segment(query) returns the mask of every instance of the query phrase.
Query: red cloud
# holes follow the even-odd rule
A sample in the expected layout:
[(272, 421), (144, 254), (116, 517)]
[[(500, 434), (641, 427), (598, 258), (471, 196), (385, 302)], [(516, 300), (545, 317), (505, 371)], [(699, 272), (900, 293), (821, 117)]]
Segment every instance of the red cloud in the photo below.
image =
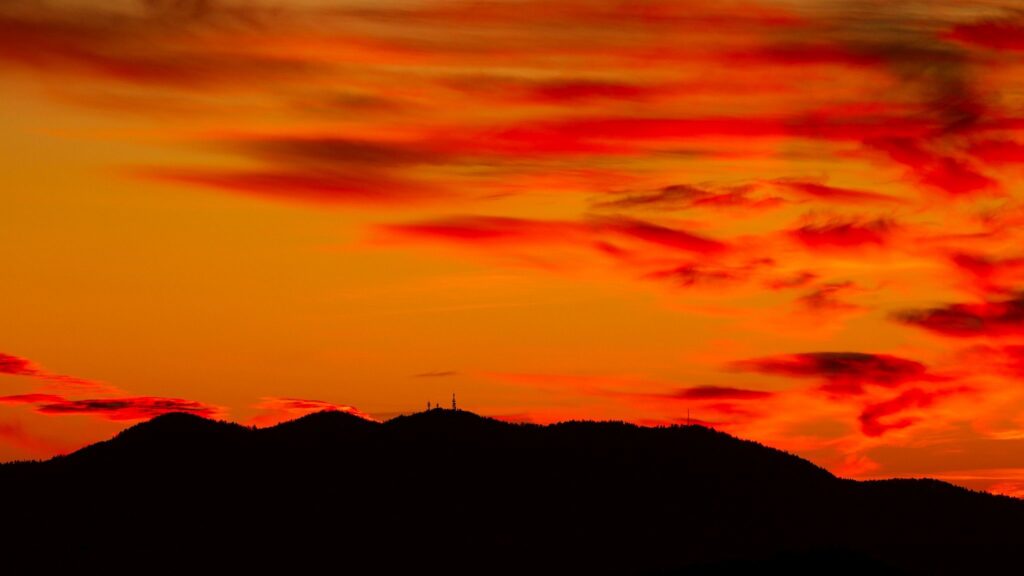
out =
[(498, 217), (463, 216), (418, 223), (382, 226), (381, 229), (388, 233), (411, 237), (430, 238), (452, 242), (477, 245), (481, 242), (503, 243), (588, 243), (595, 237), (599, 240), (607, 234), (658, 245), (668, 249), (701, 254), (717, 253), (725, 250), (729, 247), (721, 242), (684, 231), (634, 219), (620, 218), (605, 218), (582, 222), (536, 220)]
[(687, 287), (709, 284), (713, 285), (736, 282), (745, 280), (745, 275), (738, 271), (723, 269), (714, 269), (690, 263), (664, 270), (660, 270), (646, 274), (645, 277), (654, 280), (671, 282), (673, 285)]
[(1014, 345), (1010, 346), (1004, 346), (1001, 350), (1003, 358), (1003, 370), (1007, 373), (1015, 376), (1019, 378), (1024, 376), (1024, 345)]
[(413, 203), (436, 197), (438, 193), (426, 185), (371, 172), (340, 172), (332, 170), (313, 170), (293, 171), (288, 169), (277, 171), (209, 171), (178, 169), (144, 169), (133, 171), (138, 176), (152, 180), (195, 185), (275, 199), (327, 204), (393, 205), (397, 203)]
[(24, 403), (30, 404), (49, 403), (54, 403), (63, 402), (64, 398), (60, 396), (51, 394), (31, 393), (27, 394), (13, 395), (0, 397), (0, 403), (9, 403), (13, 404)]
[(111, 420), (132, 420), (147, 419), (170, 412), (185, 412), (206, 417), (214, 417), (219, 414), (219, 410), (195, 401), (172, 398), (145, 397), (73, 400), (66, 400), (59, 402), (45, 403), (37, 406), (37, 411), (46, 414), (89, 414), (98, 415)]
[(977, 254), (973, 254), (962, 252), (957, 252), (950, 256), (952, 262), (959, 268), (973, 275), (983, 279), (990, 279), (1004, 269), (1008, 269), (1012, 271), (1016, 271), (1024, 268), (1024, 258), (997, 259), (989, 258)]
[(967, 161), (934, 153), (928, 150), (918, 141), (906, 138), (877, 138), (865, 140), (865, 144), (886, 153), (892, 160), (909, 168), (917, 181), (924, 185), (938, 189), (954, 195), (965, 195), (998, 188), (998, 183), (979, 171)]
[(42, 373), (36, 366), (26, 359), (4, 354), (0, 354), (0, 374), (5, 374), (23, 376), (37, 376)]
[(644, 86), (619, 82), (584, 80), (560, 81), (541, 82), (529, 87), (527, 94), (528, 99), (542, 103), (575, 103), (596, 100), (642, 100), (664, 92), (664, 88)]
[(290, 398), (268, 397), (263, 399), (254, 406), (262, 411), (251, 419), (253, 425), (268, 426), (309, 414), (322, 411), (340, 411), (373, 421), (377, 421), (353, 406), (338, 404), (317, 400)]
[(1006, 294), (1013, 291), (1009, 286), (1018, 285), (1024, 278), (1024, 258), (1019, 257), (1007, 258), (992, 258), (977, 254), (962, 252), (957, 252), (950, 255), (950, 260), (956, 268), (970, 277), (977, 288), (986, 293), (997, 294)]
[(595, 208), (621, 209), (646, 208), (666, 210), (683, 209), (692, 206), (695, 202), (712, 194), (711, 192), (703, 188), (686, 184), (674, 184), (649, 192), (625, 194), (615, 199), (602, 201), (594, 203)]
[(811, 283), (818, 278), (817, 274), (808, 271), (804, 271), (787, 277), (781, 277), (772, 279), (766, 282), (765, 286), (773, 290), (780, 290), (804, 287)]
[(842, 204), (900, 204), (905, 202), (895, 197), (873, 192), (828, 186), (819, 183), (802, 181), (790, 181), (780, 180), (773, 183), (804, 198)]
[(617, 218), (604, 220), (598, 223), (597, 228), (601, 230), (608, 230), (618, 234), (676, 250), (701, 254), (705, 254), (721, 252), (727, 249), (727, 245), (721, 242), (695, 235), (685, 231), (669, 228), (638, 220)]
[(447, 241), (472, 243), (481, 242), (537, 242), (562, 241), (578, 236), (587, 230), (583, 224), (564, 221), (544, 221), (514, 218), (479, 216), (459, 216), (418, 223), (385, 225), (380, 227), (387, 232), (403, 236), (438, 239)]
[(647, 95), (651, 92), (635, 85), (610, 82), (577, 81), (573, 82), (555, 82), (539, 85), (532, 93), (537, 100), (552, 102), (572, 102), (597, 98), (624, 99), (637, 99)]
[(482, 133), (467, 143), (457, 144), (462, 149), (473, 147), (482, 151), (505, 154), (631, 154), (643, 149), (646, 144), (713, 137), (734, 138), (769, 138), (792, 137), (834, 141), (859, 141), (872, 140), (901, 142), (908, 139), (927, 137), (935, 127), (933, 122), (908, 118), (868, 115), (863, 117), (824, 114), (786, 117), (700, 117), (696, 118), (602, 117), (527, 123)]
[(127, 11), (68, 6), (57, 8), (47, 4), (16, 2), (13, 11), (6, 4), (0, 12), (0, 63), (68, 75), (89, 76), (115, 82), (176, 87), (206, 87), (244, 84), (248, 82), (294, 78), (312, 70), (313, 63), (286, 59), (237, 50), (226, 50), (213, 43), (204, 43), (202, 35), (194, 34), (198, 28), (215, 29), (205, 24), (216, 21), (221, 24), (215, 30), (228, 39), (242, 37), (225, 31), (249, 28), (258, 18), (258, 11), (253, 9), (233, 11), (209, 5), (218, 18), (187, 17), (160, 9)]
[(896, 320), (940, 334), (955, 337), (999, 336), (1020, 335), (1024, 334), (1024, 293), (1011, 299), (992, 301), (984, 301), (976, 303), (956, 303), (941, 307), (898, 312), (893, 316)]
[(947, 37), (964, 43), (1002, 51), (1024, 51), (1024, 22), (1017, 20), (992, 20), (957, 25), (950, 30)]
[(52, 373), (38, 366), (29, 360), (15, 356), (0, 353), (0, 374), (29, 377), (54, 383), (67, 385), (82, 388), (110, 388), (99, 383), (66, 375)]
[(674, 398), (701, 400), (751, 400), (764, 399), (773, 396), (773, 392), (760, 391), (729, 387), (707, 386), (700, 386), (689, 388), (681, 389), (669, 395)]
[(72, 400), (55, 395), (41, 394), (27, 394), (12, 396), (0, 397), (0, 403), (35, 403), (37, 412), (45, 414), (86, 414), (99, 416), (111, 420), (136, 420), (147, 419), (170, 412), (185, 412), (207, 417), (215, 417), (221, 412), (217, 409), (194, 401), (174, 398), (146, 397), (112, 398)]
[(888, 431), (907, 427), (915, 423), (917, 419), (910, 416), (884, 422), (881, 420), (912, 408), (923, 408), (931, 405), (938, 399), (963, 389), (930, 392), (915, 388), (905, 391), (892, 399), (867, 405), (862, 411), (859, 417), (862, 432), (867, 436), (874, 437), (880, 436)]
[(668, 282), (676, 286), (687, 287), (708, 285), (719, 286), (736, 283), (744, 282), (755, 276), (761, 268), (774, 266), (774, 261), (767, 258), (758, 258), (733, 266), (728, 266), (707, 262), (690, 262), (666, 269), (657, 270), (647, 273), (642, 277), (653, 280)]
[(826, 310), (853, 310), (859, 308), (859, 306), (843, 301), (840, 297), (845, 293), (858, 290), (856, 284), (851, 281), (845, 281), (843, 282), (835, 282), (822, 284), (810, 292), (800, 297), (798, 301), (811, 310), (821, 311)]
[(752, 210), (771, 210), (787, 204), (783, 198), (775, 196), (756, 197), (751, 194), (751, 190), (741, 188), (735, 190), (711, 194), (693, 201), (693, 207), (734, 208), (742, 208)]
[(963, 353), (964, 363), (970, 366), (984, 366), (986, 371), (1002, 374), (1017, 379), (1024, 378), (1024, 345), (988, 346), (984, 344), (967, 348)]
[(848, 249), (871, 245), (879, 246), (885, 244), (894, 226), (889, 220), (876, 220), (864, 223), (854, 222), (830, 222), (822, 224), (808, 224), (791, 231), (790, 235), (805, 246), (816, 249)]
[(890, 355), (853, 352), (814, 352), (751, 359), (731, 363), (733, 369), (794, 377), (810, 377), (823, 379), (825, 383), (820, 389), (831, 394), (850, 395), (861, 395), (867, 385), (887, 388), (894, 388), (910, 382), (936, 379), (928, 373), (927, 367), (919, 362)]
[(850, 48), (832, 43), (803, 44), (766, 46), (751, 50), (730, 52), (723, 55), (724, 61), (743, 66), (761, 66), (765, 65), (805, 67), (809, 65), (868, 66), (878, 66), (886, 63), (885, 55), (854, 50)]
[(432, 371), (413, 374), (412, 377), (417, 378), (441, 378), (454, 376), (458, 375), (458, 372), (450, 370), (441, 370), (437, 371)]
[(445, 163), (455, 160), (450, 155), (434, 150), (428, 143), (410, 142), (391, 142), (329, 137), (277, 137), (235, 140), (224, 143), (227, 147), (259, 159), (291, 166), (297, 165), (329, 167), (343, 166), (359, 166), (365, 169), (385, 166), (390, 167)]
[[(754, 185), (737, 186), (718, 189), (685, 184), (675, 184), (648, 192), (623, 194), (620, 198), (596, 202), (593, 207), (601, 209), (643, 209), (676, 210), (705, 206), (738, 207), (756, 209), (771, 209), (786, 205), (787, 199), (777, 196), (756, 194), (759, 187)], [(865, 191), (827, 186), (816, 182), (780, 180), (769, 183), (774, 187), (801, 200), (813, 200), (837, 204), (906, 204), (904, 200), (888, 195)]]
[(1024, 145), (1016, 141), (1008, 140), (984, 140), (973, 142), (969, 148), (969, 153), (973, 156), (989, 164), (1011, 164), (1024, 163)]
[(593, 207), (599, 209), (631, 209), (676, 210), (699, 207), (733, 207), (755, 209), (770, 209), (778, 207), (786, 203), (782, 198), (771, 196), (755, 196), (753, 187), (746, 186), (718, 189), (713, 189), (684, 184), (676, 184), (667, 186), (648, 192), (626, 194), (619, 198), (594, 203)]

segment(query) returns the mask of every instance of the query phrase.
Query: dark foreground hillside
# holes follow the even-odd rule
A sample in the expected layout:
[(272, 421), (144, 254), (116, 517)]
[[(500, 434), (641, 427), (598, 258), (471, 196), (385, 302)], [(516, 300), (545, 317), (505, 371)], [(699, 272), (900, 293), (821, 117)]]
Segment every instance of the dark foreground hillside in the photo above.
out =
[(1024, 501), (966, 491), (938, 481), (853, 482), (841, 480), (797, 457), (701, 427), (645, 428), (619, 423), (571, 422), (548, 426), (506, 424), (462, 411), (434, 410), (378, 424), (339, 412), (322, 412), (267, 429), (252, 429), (182, 414), (169, 414), (128, 429), (112, 439), (47, 462), (0, 465), (0, 492), (3, 498), (0, 550), (5, 562), (31, 562), (41, 567), (140, 572), (278, 569), (285, 573), (364, 574), (424, 573), (523, 574), (754, 574), (770, 570), (788, 574), (987, 574), (1019, 572), (1024, 534)]

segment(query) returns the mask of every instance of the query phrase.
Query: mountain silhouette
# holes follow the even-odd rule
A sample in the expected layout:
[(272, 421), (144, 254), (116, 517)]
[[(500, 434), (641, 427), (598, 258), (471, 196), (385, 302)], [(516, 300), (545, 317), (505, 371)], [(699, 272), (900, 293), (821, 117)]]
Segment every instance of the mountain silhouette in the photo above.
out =
[(19, 462), (0, 465), (0, 492), (4, 498), (0, 547), (5, 563), (36, 562), (41, 567), (126, 569), (146, 573), (201, 568), (298, 570), (348, 574), (448, 573), (469, 574), (747, 574), (768, 569), (788, 574), (1003, 574), (1018, 563), (1024, 534), (1024, 501), (967, 490), (933, 480), (854, 481), (841, 479), (796, 456), (700, 426), (642, 427), (620, 422), (573, 421), (543, 426), (507, 423), (463, 411), (435, 409), (377, 423), (342, 412), (320, 412), (267, 428), (252, 428), (181, 413), (166, 414), (129, 428), (110, 439), (44, 462)]

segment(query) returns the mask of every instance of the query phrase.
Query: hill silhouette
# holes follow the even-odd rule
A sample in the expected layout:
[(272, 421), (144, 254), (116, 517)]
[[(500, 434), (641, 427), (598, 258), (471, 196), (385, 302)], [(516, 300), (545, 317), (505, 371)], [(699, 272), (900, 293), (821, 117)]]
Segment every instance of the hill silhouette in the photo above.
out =
[(378, 423), (340, 412), (321, 412), (260, 430), (186, 414), (166, 414), (127, 429), (113, 438), (47, 461), (0, 465), (0, 493), (5, 497), (0, 548), (7, 562), (35, 562), (48, 567), (132, 567), (143, 572), (190, 568), (328, 570), (333, 573), (614, 574), (746, 574), (767, 569), (792, 574), (950, 574), (1003, 572), (1017, 563), (1024, 530), (1024, 501), (978, 493), (933, 480), (853, 481), (840, 479), (799, 457), (699, 426), (647, 428), (619, 422), (572, 421), (544, 426), (506, 423), (467, 412), (436, 409)]

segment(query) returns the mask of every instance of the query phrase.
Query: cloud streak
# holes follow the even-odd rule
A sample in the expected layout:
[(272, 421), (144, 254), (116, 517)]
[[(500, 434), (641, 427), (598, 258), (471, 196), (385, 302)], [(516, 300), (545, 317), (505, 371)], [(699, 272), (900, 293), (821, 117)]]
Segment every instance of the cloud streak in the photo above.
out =
[(470, 246), (511, 244), (592, 245), (603, 251), (607, 251), (600, 243), (606, 240), (630, 242), (648, 247), (656, 247), (675, 253), (712, 255), (726, 252), (730, 249), (727, 243), (677, 228), (673, 228), (637, 219), (618, 217), (606, 217), (577, 221), (539, 220), (486, 216), (456, 216), (437, 220), (380, 226), (379, 231), (393, 237), (439, 241)]
[(266, 397), (254, 406), (259, 412), (251, 418), (250, 423), (257, 426), (270, 426), (316, 412), (327, 411), (335, 411), (347, 413), (369, 420), (377, 421), (353, 406), (317, 400), (281, 397)]
[(111, 388), (107, 385), (93, 381), (51, 372), (46, 370), (27, 359), (7, 354), (0, 353), (0, 374), (5, 374), (13, 376), (21, 376), (43, 381), (54, 386), (77, 389), (107, 390)]
[(115, 421), (145, 420), (163, 414), (174, 412), (183, 412), (206, 417), (215, 417), (220, 415), (221, 409), (195, 401), (176, 398), (150, 397), (135, 397), (90, 399), (68, 399), (58, 395), (42, 394), (26, 394), (0, 397), (0, 404), (33, 404), (37, 413), (49, 415), (89, 415)]
[(842, 395), (862, 395), (868, 386), (887, 388), (896, 388), (908, 383), (935, 379), (922, 363), (893, 355), (856, 352), (811, 352), (749, 359), (732, 362), (729, 366), (732, 370), (757, 372), (764, 374), (817, 379), (824, 381), (820, 389), (831, 394)]
[(838, 222), (834, 221), (818, 224), (806, 224), (790, 232), (791, 236), (796, 240), (809, 248), (817, 250), (824, 249), (854, 249), (866, 246), (880, 246), (886, 243), (894, 227), (893, 223), (883, 220), (877, 220), (869, 222)]
[(997, 337), (1018, 336), (1024, 334), (1024, 295), (1018, 295), (1008, 299), (965, 303), (957, 303), (936, 307), (899, 311), (893, 315), (897, 321), (945, 336), (960, 338), (981, 337)]
[(881, 436), (887, 432), (906, 428), (917, 422), (918, 418), (910, 416), (896, 417), (901, 413), (912, 409), (927, 408), (939, 399), (952, 393), (951, 391), (928, 392), (914, 387), (890, 399), (880, 402), (870, 404), (864, 408), (858, 418), (862, 431), (866, 436), (873, 437)]

